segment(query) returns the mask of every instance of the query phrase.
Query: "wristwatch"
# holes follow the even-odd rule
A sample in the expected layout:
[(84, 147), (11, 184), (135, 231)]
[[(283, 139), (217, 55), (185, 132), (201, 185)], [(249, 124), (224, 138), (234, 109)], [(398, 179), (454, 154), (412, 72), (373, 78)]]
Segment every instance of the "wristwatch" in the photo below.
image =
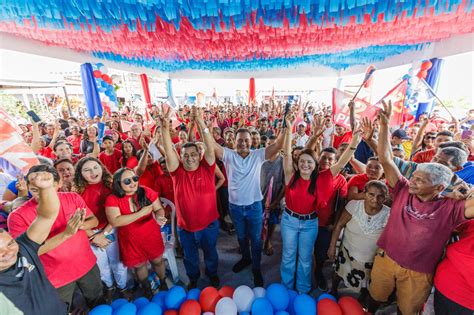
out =
[(111, 232), (108, 232), (104, 230), (103, 232), (104, 236), (107, 236), (112, 234), (112, 230)]
[(203, 133), (208, 134), (209, 132), (209, 128), (205, 128), (203, 131)]

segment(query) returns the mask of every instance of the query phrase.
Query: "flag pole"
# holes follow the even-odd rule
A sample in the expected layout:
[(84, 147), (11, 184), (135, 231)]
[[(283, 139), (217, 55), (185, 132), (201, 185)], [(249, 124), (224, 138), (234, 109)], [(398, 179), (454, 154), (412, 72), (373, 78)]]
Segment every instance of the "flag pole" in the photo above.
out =
[(451, 117), (452, 118), (454, 118), (453, 114), (450, 111), (447, 107), (441, 100), (437, 95), (430, 85), (424, 80), (426, 79), (421, 78), (421, 80), (433, 95), (437, 100), (444, 108), (448, 113)]
[(362, 83), (359, 87), (359, 88), (352, 98), (350, 102), (353, 102), (356, 98), (358, 94), (362, 88), (365, 84), (370, 78), (375, 71), (375, 69), (371, 69), (371, 71), (370, 71), (366, 74), (364, 79)]

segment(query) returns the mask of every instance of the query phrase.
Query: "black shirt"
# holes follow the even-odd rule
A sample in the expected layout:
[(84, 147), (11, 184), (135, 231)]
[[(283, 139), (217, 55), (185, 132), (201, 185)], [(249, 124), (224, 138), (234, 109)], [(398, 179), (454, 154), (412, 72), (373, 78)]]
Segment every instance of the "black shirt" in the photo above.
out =
[(16, 239), (19, 246), (18, 258), (15, 264), (8, 269), (0, 272), (0, 291), (20, 310), (26, 315), (33, 314), (51, 314), (58, 315), (67, 314), (67, 305), (60, 300), (56, 290), (47, 278), (38, 255), (38, 250), (41, 245), (34, 242), (27, 237), (26, 232)]

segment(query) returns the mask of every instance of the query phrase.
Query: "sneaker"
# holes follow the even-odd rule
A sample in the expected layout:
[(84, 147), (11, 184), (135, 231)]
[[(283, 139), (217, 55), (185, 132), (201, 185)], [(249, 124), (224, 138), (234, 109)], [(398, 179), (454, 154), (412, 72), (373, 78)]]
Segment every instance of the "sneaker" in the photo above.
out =
[(187, 291), (188, 291), (197, 287), (197, 280), (190, 280), (190, 281), (187, 286)]
[(234, 273), (238, 273), (241, 272), (241, 271), (252, 263), (250, 259), (245, 259), (243, 258), (237, 262), (233, 267), (232, 270)]
[(212, 287), (218, 288), (220, 284), (220, 280), (218, 276), (216, 275), (212, 275), (214, 276), (210, 276), (210, 283)]
[(263, 287), (264, 283), (262, 275), (260, 269), (256, 270), (255, 269), (251, 271), (253, 271), (254, 283), (254, 287)]

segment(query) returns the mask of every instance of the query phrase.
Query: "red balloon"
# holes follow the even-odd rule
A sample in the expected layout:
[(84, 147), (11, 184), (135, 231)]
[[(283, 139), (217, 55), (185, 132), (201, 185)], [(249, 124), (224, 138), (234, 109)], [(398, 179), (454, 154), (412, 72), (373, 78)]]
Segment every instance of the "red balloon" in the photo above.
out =
[(93, 76), (96, 78), (100, 78), (102, 77), (102, 73), (98, 70), (94, 70), (93, 72)]
[(219, 293), (221, 297), (228, 297), (232, 298), (235, 289), (229, 286), (224, 286), (217, 292)]
[(330, 299), (323, 299), (318, 302), (317, 307), (317, 314), (320, 315), (343, 315), (342, 311), (338, 304), (334, 301)]
[(208, 288), (203, 289), (200, 295), (199, 302), (202, 308), (203, 313), (204, 312), (214, 312), (217, 303), (221, 298), (216, 288), (212, 287), (206, 287)]
[(112, 84), (112, 81), (111, 77), (108, 77), (106, 82), (110, 84)]
[(177, 310), (167, 310), (162, 314), (165, 315), (179, 315)]
[(102, 76), (102, 80), (104, 80), (105, 82), (109, 82), (107, 81), (111, 78), (106, 74), (103, 74)]
[(418, 78), (421, 79), (426, 79), (428, 72), (427, 74), (427, 70), (420, 70), (418, 74), (417, 75)]
[(342, 310), (342, 314), (345, 315), (365, 315), (365, 313), (361, 305), (355, 298), (349, 296), (345, 296), (341, 298), (340, 298), (338, 303), (340, 307)]
[(199, 303), (197, 301), (193, 300), (186, 300), (181, 306), (179, 311), (179, 315), (200, 315), (201, 313), (201, 307)]
[(420, 70), (430, 70), (428, 69), (432, 68), (432, 62), (428, 60), (426, 61), (425, 61), (422, 63), (420, 68), (422, 69)]

